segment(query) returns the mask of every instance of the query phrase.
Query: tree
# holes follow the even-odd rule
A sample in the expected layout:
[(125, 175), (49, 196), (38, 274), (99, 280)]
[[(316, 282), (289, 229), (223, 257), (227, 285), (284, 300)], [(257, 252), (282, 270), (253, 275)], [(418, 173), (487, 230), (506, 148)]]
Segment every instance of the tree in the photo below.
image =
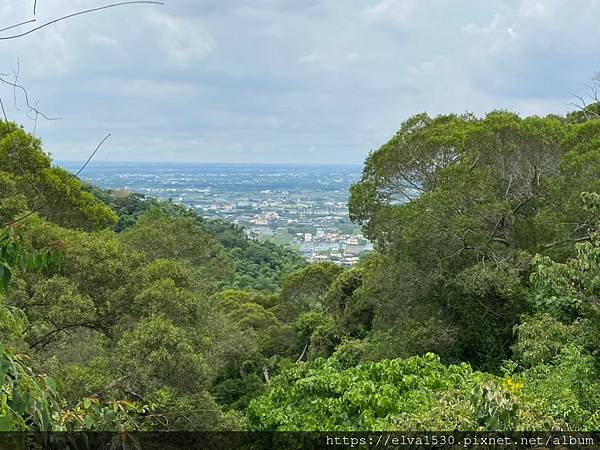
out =
[(365, 281), (377, 305), (374, 320), (375, 328), (424, 329), (442, 344), (445, 329), (455, 337), (452, 349), (436, 348), (448, 357), (471, 361), (476, 367), (497, 371), (502, 360), (510, 355), (513, 326), (527, 306), (523, 299), (531, 256), (539, 252), (562, 258), (572, 255), (572, 242), (590, 240), (590, 223), (575, 205), (580, 192), (599, 188), (593, 172), (600, 161), (597, 149), (597, 120), (575, 125), (557, 116), (520, 118), (517, 114), (497, 111), (479, 119), (471, 115), (430, 117), (421, 114), (406, 121), (396, 135), (367, 159), (361, 181), (352, 187), (349, 204), (351, 217), (362, 225), (366, 235), (376, 243), (381, 255)]
[(341, 333), (349, 337), (357, 338), (364, 337), (372, 330), (372, 323), (375, 307), (369, 294), (363, 287), (363, 280), (365, 268), (368, 264), (363, 263), (363, 266), (358, 266), (342, 272), (329, 288), (324, 298), (324, 303), (327, 310), (334, 318)]
[(283, 280), (281, 294), (282, 301), (288, 303), (304, 308), (312, 306), (322, 301), (322, 297), (327, 291), (336, 278), (344, 269), (332, 263), (317, 263), (308, 265), (307, 267), (296, 271), (286, 276)]
[(536, 407), (539, 412), (555, 417), (564, 429), (593, 430), (598, 428), (600, 421), (597, 413), (600, 388), (598, 381), (598, 356), (600, 313), (600, 250), (598, 231), (600, 223), (600, 197), (594, 193), (582, 194), (583, 211), (589, 214), (589, 221), (596, 224), (592, 242), (576, 243), (576, 255), (564, 262), (557, 262), (538, 254), (533, 260), (533, 271), (531, 275), (533, 310), (515, 329), (518, 338), (514, 347), (515, 364), (523, 370), (518, 376), (524, 386), (523, 393)]
[(232, 276), (231, 262), (220, 245), (216, 241), (212, 234), (196, 223), (194, 219), (186, 215), (176, 216), (171, 216), (159, 208), (155, 208), (145, 213), (139, 220), (135, 227), (124, 233), (122, 237), (123, 241), (130, 249), (142, 252), (150, 261), (158, 259), (175, 259), (190, 266), (199, 282), (203, 284), (207, 291), (213, 291), (219, 282)]
[(583, 121), (600, 119), (600, 72), (595, 74), (592, 80), (592, 85), (590, 86), (588, 98), (581, 96), (576, 96), (577, 102), (572, 104), (577, 108), (577, 111), (568, 114), (569, 119), (576, 122), (583, 122)]
[(99, 202), (90, 194), (82, 190), (81, 182), (63, 169), (52, 167), (50, 157), (44, 153), (39, 140), (12, 123), (0, 122), (0, 180), (8, 189), (0, 195), (7, 204), (6, 210), (0, 217), (2, 228), (16, 220), (19, 213), (23, 219), (28, 213), (36, 212), (51, 221), (63, 226), (92, 230), (110, 226), (116, 222), (116, 216), (107, 206)]

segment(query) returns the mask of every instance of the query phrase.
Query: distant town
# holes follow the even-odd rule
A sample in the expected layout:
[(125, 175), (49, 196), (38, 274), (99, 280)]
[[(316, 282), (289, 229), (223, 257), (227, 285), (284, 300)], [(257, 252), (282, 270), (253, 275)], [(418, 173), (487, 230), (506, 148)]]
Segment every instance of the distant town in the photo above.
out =
[(295, 194), (285, 191), (278, 192), (267, 190), (251, 195), (233, 195), (234, 198), (222, 199), (222, 194), (211, 196), (209, 192), (201, 199), (192, 200), (186, 195), (179, 196), (175, 201), (194, 207), (203, 217), (223, 219), (244, 227), (247, 236), (252, 239), (269, 240), (294, 248), (311, 261), (331, 261), (346, 266), (350, 266), (356, 263), (363, 252), (372, 250), (372, 245), (363, 237), (358, 228), (349, 221), (346, 201), (341, 201), (340, 196), (335, 193), (313, 193), (310, 197), (305, 194)]
[[(347, 204), (349, 187), (360, 178), (360, 167), (348, 166), (311, 166), (212, 164), (106, 163), (95, 163), (86, 169), (82, 178), (119, 195), (134, 192), (194, 208), (203, 218), (224, 220), (242, 226), (250, 239), (267, 240), (292, 248), (300, 253), (310, 262), (329, 261), (347, 267), (356, 264), (363, 255), (373, 250), (373, 246), (362, 234), (359, 227), (349, 221)], [(60, 163), (67, 169), (72, 170), (77, 167), (77, 163)]]

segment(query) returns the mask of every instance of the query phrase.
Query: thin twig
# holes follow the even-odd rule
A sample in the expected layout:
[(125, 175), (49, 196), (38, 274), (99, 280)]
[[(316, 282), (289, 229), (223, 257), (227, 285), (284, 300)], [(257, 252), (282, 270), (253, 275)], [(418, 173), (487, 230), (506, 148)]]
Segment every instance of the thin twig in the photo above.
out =
[(28, 92), (24, 87), (16, 83), (12, 82), (0, 77), (0, 82), (10, 86), (14, 89), (20, 89), (24, 96), (27, 108), (41, 116), (45, 119), (49, 121), (61, 120), (61, 118), (56, 118), (50, 117), (46, 115), (30, 104)]
[(0, 107), (2, 111), (5, 122), (9, 123), (8, 122), (8, 120), (7, 115), (5, 110), (4, 105), (1, 98), (0, 99)]
[(17, 69), (14, 73), (14, 78), (13, 95), (14, 105), (16, 110), (19, 111), (19, 108), (17, 104), (16, 95), (16, 87), (18, 80), (18, 79), (20, 72), (20, 61), (18, 57), (17, 58)]
[(23, 22), (0, 29), (0, 32), (8, 31), (8, 30), (21, 26), (32, 23), (36, 22), (36, 19), (32, 19)]
[(78, 171), (75, 175), (73, 175), (69, 181), (70, 182), (73, 178), (78, 177), (81, 173), (87, 166), (103, 144), (107, 140), (111, 137), (111, 133), (110, 133), (105, 136), (92, 153), (81, 168)]
[[(32, 134), (35, 138), (36, 135), (38, 119), (39, 114), (36, 109), (35, 116), (33, 120), (34, 120), (34, 126)], [(39, 103), (40, 102), (36, 102), (36, 107), (37, 109), (37, 107)]]
[(296, 363), (297, 364), (301, 362), (305, 356), (308, 349), (309, 344), (309, 340), (307, 340), (305, 345), (301, 354), (297, 360)]
[(8, 36), (0, 37), (0, 40), (7, 40), (19, 38), (28, 35), (32, 33), (55, 23), (69, 19), (74, 17), (107, 9), (122, 6), (136, 4), (149, 4), (164, 5), (164, 2), (154, 1), (143, 1), (131, 1), (116, 3), (96, 8), (81, 11), (60, 17), (45, 23), (39, 26), (22, 33), (14, 35)]

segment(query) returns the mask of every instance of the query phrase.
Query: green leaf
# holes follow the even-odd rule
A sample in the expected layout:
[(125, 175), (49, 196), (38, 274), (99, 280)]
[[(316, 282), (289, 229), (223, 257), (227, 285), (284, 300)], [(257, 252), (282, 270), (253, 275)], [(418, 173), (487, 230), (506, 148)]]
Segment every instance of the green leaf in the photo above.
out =
[(1, 359), (0, 362), (0, 386), (4, 383), (4, 379), (11, 365), (11, 363), (5, 359)]
[(11, 271), (9, 266), (0, 262), (0, 291), (6, 291), (9, 287), (12, 275)]
[[(90, 415), (88, 415), (84, 420), (84, 424), (85, 428), (89, 430), (90, 429), (94, 426), (95, 422), (94, 417)], [(89, 400), (86, 399), (88, 402), (89, 405)], [(84, 404), (85, 406), (85, 402), (84, 400)], [(90, 406), (86, 406), (86, 408), (88, 407)]]
[(14, 423), (11, 417), (5, 416), (0, 416), (0, 432), (3, 432), (14, 431)]

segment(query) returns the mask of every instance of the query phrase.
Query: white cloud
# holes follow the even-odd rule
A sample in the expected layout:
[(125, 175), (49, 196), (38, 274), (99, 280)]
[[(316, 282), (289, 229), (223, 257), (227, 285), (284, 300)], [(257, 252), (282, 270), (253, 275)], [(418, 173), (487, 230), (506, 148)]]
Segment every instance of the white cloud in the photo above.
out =
[(350, 63), (354, 63), (358, 61), (360, 59), (361, 55), (360, 53), (356, 52), (351, 52), (347, 54), (346, 54), (345, 58), (346, 62)]
[(205, 58), (215, 45), (215, 40), (211, 34), (205, 30), (201, 23), (195, 20), (177, 17), (164, 13), (154, 12), (149, 15), (149, 20), (158, 34), (159, 46), (166, 52), (169, 62), (180, 68), (185, 68), (194, 65)]
[(380, 20), (391, 20), (401, 22), (407, 22), (413, 18), (421, 3), (427, 0), (382, 0), (373, 6), (369, 7), (365, 10), (365, 14), (370, 18)]
[(116, 84), (120, 94), (135, 98), (139, 98), (141, 100), (164, 101), (170, 102), (187, 101), (192, 99), (200, 94), (201, 90), (199, 86), (189, 83), (183, 83), (161, 80), (154, 80), (140, 79), (138, 80), (113, 80), (112, 82)]
[(55, 78), (64, 76), (68, 74), (72, 68), (75, 58), (73, 47), (59, 30), (46, 30), (43, 37), (36, 44), (36, 50), (33, 52), (27, 52), (30, 56), (21, 59), (23, 62), (24, 73), (36, 78)]
[(299, 62), (304, 63), (308, 63), (316, 61), (318, 58), (318, 54), (314, 52), (303, 56), (299, 58)]
[(509, 50), (513, 47), (517, 41), (519, 34), (516, 30), (514, 24), (508, 24), (505, 17), (501, 14), (496, 14), (490, 23), (484, 26), (479, 26), (472, 24), (463, 27), (463, 32), (473, 35), (478, 36), (478, 39), (483, 39), (483, 43), (487, 48), (487, 53), (497, 53)]
[[(11, 73), (20, 57), (20, 81), (48, 115), (64, 117), (62, 122), (38, 122), (38, 131), (48, 149), (59, 158), (77, 159), (77, 149), (83, 157), (98, 137), (111, 130), (115, 137), (102, 153), (116, 159), (267, 161), (300, 162), (314, 149), (313, 162), (360, 162), (368, 151), (384, 142), (408, 116), (420, 112), (439, 113), (473, 111), (479, 114), (495, 108), (511, 108), (525, 114), (567, 111), (574, 93), (585, 93), (592, 73), (599, 70), (600, 0), (343, 0), (174, 0), (163, 7), (131, 5), (57, 24), (20, 40), (0, 44), (0, 73)], [(39, 22), (97, 4), (99, 0), (56, 0), (39, 2)], [(31, 14), (31, 6), (27, 0), (1, 0), (0, 21), (16, 23)], [(0, 86), (7, 108), (12, 108), (12, 89)], [(28, 127), (23, 109), (8, 114)]]
[(319, 67), (329, 69), (337, 68), (345, 65), (358, 63), (361, 57), (360, 53), (355, 51), (347, 52), (341, 52), (336, 49), (327, 49), (327, 51), (309, 53), (297, 59), (302, 64), (312, 64)]
[[(519, 10), (519, 14), (522, 18), (531, 19), (548, 19), (554, 15), (556, 7), (559, 6), (557, 1), (553, 0), (522, 0)], [(572, 2), (569, 2), (570, 6), (574, 6)]]
[(89, 38), (90, 43), (96, 45), (108, 47), (119, 47), (120, 45), (118, 39), (108, 36), (100, 34), (92, 34)]

